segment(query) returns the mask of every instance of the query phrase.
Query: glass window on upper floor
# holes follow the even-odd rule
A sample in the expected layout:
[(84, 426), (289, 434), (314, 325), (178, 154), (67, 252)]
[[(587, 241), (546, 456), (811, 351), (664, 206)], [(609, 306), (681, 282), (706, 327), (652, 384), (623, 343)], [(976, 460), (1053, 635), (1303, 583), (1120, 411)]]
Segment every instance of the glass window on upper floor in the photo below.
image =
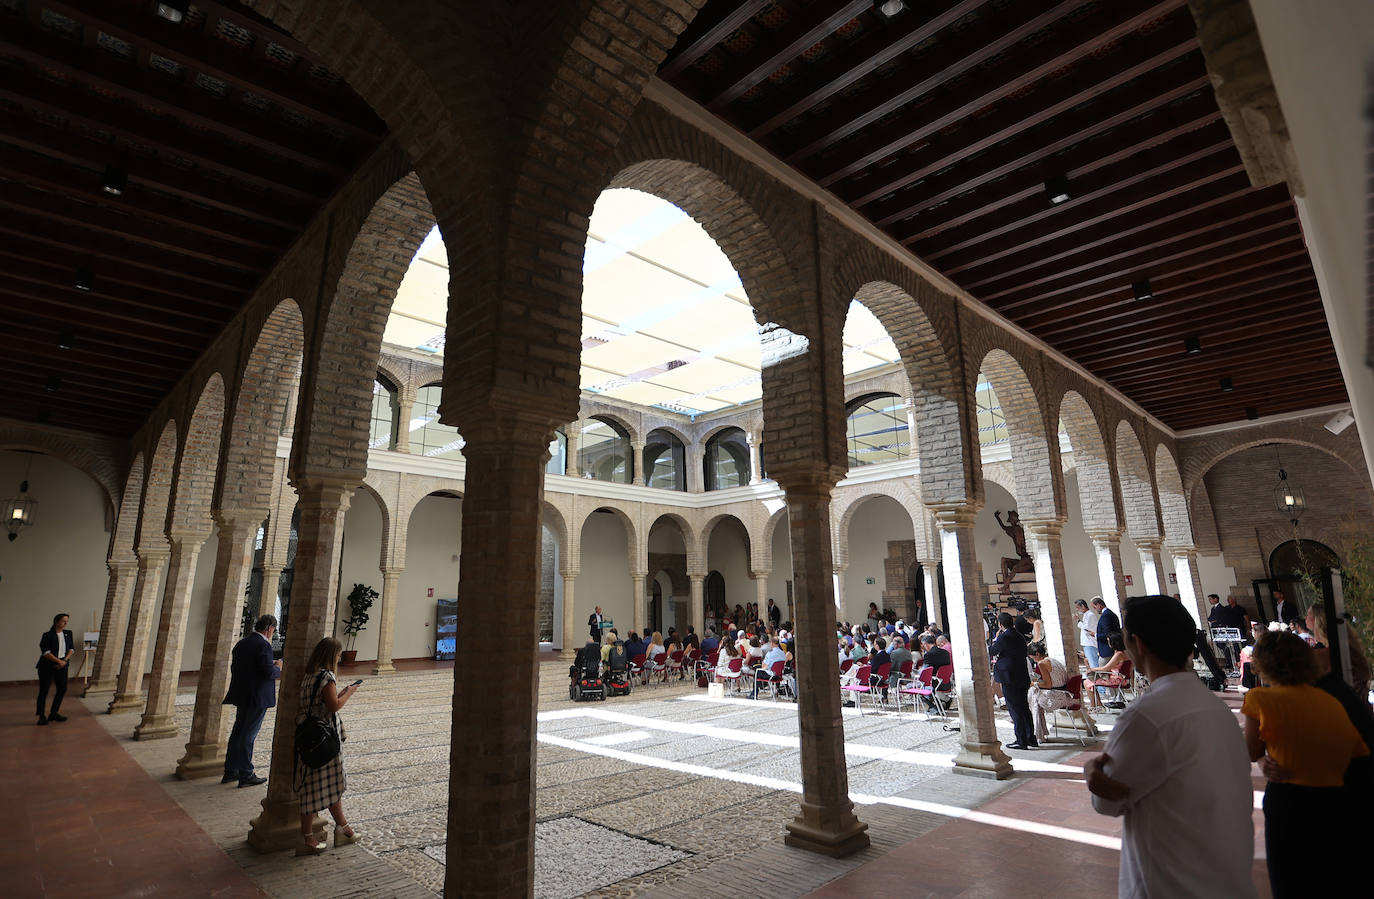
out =
[(907, 416), (904, 401), (896, 394), (884, 393), (860, 397), (847, 404), (847, 430), (848, 464), (851, 469), (865, 465), (902, 460), (908, 457), (910, 447)]
[(749, 449), (745, 432), (737, 427), (729, 427), (713, 435), (706, 444), (704, 463), (704, 488), (708, 491), (724, 489), (748, 484), (750, 479)]
[(560, 428), (555, 431), (554, 439), (549, 444), (550, 459), (546, 466), (546, 473), (562, 475), (566, 474), (567, 462), (567, 437), (564, 429)]
[(396, 387), (380, 375), (374, 382), (369, 448), (394, 450), (396, 447), (399, 412)]
[(646, 474), (646, 482), (648, 486), (677, 491), (686, 491), (685, 445), (677, 436), (667, 430), (655, 429), (647, 435), (643, 456), (643, 469)]
[(628, 433), (621, 425), (610, 419), (594, 416), (588, 420), (582, 433), (578, 452), (579, 468), (585, 477), (597, 480), (627, 484), (633, 481), (633, 449)]
[(1010, 439), (1005, 420), (997, 397), (990, 383), (981, 374), (977, 380), (975, 393), (977, 421), (980, 445), (989, 446), (1005, 443)]
[(441, 398), (441, 385), (435, 384), (422, 387), (417, 393), (409, 429), (410, 451), (415, 454), (440, 458), (461, 458), (465, 442), (456, 429), (440, 423), (438, 409)]

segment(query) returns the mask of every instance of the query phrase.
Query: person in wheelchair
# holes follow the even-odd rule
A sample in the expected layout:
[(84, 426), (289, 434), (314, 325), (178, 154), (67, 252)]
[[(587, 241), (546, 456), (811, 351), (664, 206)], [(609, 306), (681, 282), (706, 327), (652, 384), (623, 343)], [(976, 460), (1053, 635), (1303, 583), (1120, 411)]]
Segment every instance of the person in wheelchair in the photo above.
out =
[(593, 698), (605, 699), (605, 689), (601, 675), (601, 645), (590, 640), (576, 654), (574, 662), (570, 667), (570, 679), (569, 696), (574, 701)]

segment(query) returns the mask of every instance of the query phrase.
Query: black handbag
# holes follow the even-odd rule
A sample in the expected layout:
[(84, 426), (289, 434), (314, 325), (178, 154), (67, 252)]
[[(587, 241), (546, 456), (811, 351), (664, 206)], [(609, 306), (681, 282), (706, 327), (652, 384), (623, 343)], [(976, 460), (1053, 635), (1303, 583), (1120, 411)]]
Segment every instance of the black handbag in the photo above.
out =
[(338, 731), (333, 722), (309, 714), (309, 710), (313, 708), (322, 679), (317, 673), (305, 720), (296, 726), (295, 735), (295, 748), (297, 756), (308, 768), (321, 769), (339, 756), (341, 749), (341, 743)]

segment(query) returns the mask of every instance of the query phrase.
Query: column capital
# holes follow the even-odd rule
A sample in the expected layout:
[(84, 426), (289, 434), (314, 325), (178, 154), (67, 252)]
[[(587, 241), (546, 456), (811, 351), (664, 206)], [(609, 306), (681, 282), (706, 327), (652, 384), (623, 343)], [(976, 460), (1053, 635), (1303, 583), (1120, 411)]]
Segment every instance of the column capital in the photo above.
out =
[(967, 504), (953, 505), (938, 505), (927, 505), (927, 508), (935, 519), (938, 526), (943, 530), (947, 530), (974, 526), (978, 510), (977, 506)]
[(1089, 528), (1084, 531), (1096, 546), (1096, 544), (1119, 546), (1123, 532), (1118, 529), (1104, 528)]
[(564, 578), (576, 578), (580, 573), (580, 569), (576, 568), (560, 568), (560, 576)]
[(631, 571), (630, 574), (631, 578), (640, 578), (642, 579), (647, 578), (648, 574), (644, 569), (639, 571)]
[(1163, 546), (1163, 541), (1161, 537), (1148, 537), (1134, 538), (1133, 541), (1139, 550), (1157, 552), (1161, 550)]
[(209, 536), (209, 531), (204, 531), (179, 528), (168, 532), (169, 543), (175, 548), (190, 544), (202, 545)]
[(170, 555), (170, 546), (164, 545), (156, 547), (146, 548), (138, 550), (137, 564), (140, 569), (145, 569), (154, 565), (160, 565), (166, 562)]
[(116, 559), (112, 558), (107, 561), (107, 568), (112, 574), (116, 573), (127, 574), (137, 570), (138, 566), (137, 558), (122, 558)]
[(347, 510), (353, 493), (361, 483), (358, 478), (329, 475), (303, 474), (289, 479), (297, 494), (297, 503), (303, 508), (337, 508), (341, 510)]
[(834, 487), (848, 472), (838, 466), (816, 465), (793, 465), (784, 468), (771, 470), (770, 477), (783, 488), (785, 494), (793, 494), (819, 497), (829, 501)]
[(404, 572), (404, 566), (388, 566), (380, 569), (381, 572), (384, 578), (399, 578)]
[(708, 576), (709, 572), (703, 570), (694, 572), (689, 570), (688, 575), (689, 579), (693, 581), (703, 581)]
[(1197, 547), (1190, 545), (1183, 545), (1179, 546), (1171, 546), (1167, 547), (1169, 554), (1174, 558), (1186, 558), (1190, 560), (1194, 560), (1198, 558), (1199, 554)]
[(439, 411), (441, 423), (457, 427), (470, 446), (474, 443), (521, 445), (527, 441), (541, 443), (546, 451), (550, 435), (576, 411), (578, 402), (575, 387), (565, 391), (531, 392), (506, 388), (485, 388), (469, 386), (461, 391), (444, 391)]
[(1066, 522), (1066, 518), (1054, 517), (1056, 518), (1032, 519), (1021, 519), (1021, 523), (1026, 530), (1036, 536), (1054, 539), (1060, 537)]
[(769, 569), (756, 569), (751, 572), (751, 578), (755, 579), (766, 578), (770, 576), (773, 570)]
[(235, 508), (219, 509), (212, 512), (212, 518), (220, 527), (251, 526), (255, 528), (261, 525), (264, 520), (268, 518), (268, 513), (257, 509)]

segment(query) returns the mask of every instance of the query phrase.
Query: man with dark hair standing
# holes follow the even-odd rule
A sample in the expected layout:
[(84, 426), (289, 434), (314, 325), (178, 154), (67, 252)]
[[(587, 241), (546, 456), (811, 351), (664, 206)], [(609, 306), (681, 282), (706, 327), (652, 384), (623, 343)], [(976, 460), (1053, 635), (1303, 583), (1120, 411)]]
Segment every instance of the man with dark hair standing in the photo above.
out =
[(1120, 620), (1116, 613), (1109, 608), (1101, 597), (1094, 597), (1091, 602), (1092, 609), (1099, 614), (1095, 629), (1097, 642), (1097, 649), (1100, 659), (1110, 659), (1113, 653), (1108, 641), (1111, 634), (1121, 632)]
[(1089, 760), (1083, 769), (1095, 808), (1100, 814), (1124, 817), (1118, 891), (1121, 896), (1255, 897), (1251, 870), (1253, 858), (1253, 798), (1248, 751), (1233, 714), (1190, 669), (1196, 627), (1186, 608), (1168, 596), (1132, 597), (1126, 602), (1123, 638), (1127, 654), (1138, 670), (1150, 679), (1151, 687), (1120, 716), (1102, 753)]
[(781, 610), (770, 596), (767, 601), (767, 615), (769, 623), (774, 629), (779, 628), (781, 623)]
[(255, 740), (268, 708), (276, 705), (275, 681), (281, 677), (280, 662), (274, 660), (271, 640), (277, 628), (277, 619), (271, 615), (263, 615), (256, 620), (254, 632), (243, 637), (232, 649), (231, 680), (223, 704), (236, 706), (236, 713), (226, 749), (223, 784), (237, 780), (239, 787), (255, 786), (266, 782), (266, 778), (255, 774), (252, 758)]
[(1038, 741), (1035, 735), (1028, 697), (1030, 679), (1026, 638), (1015, 628), (1015, 620), (1010, 613), (1003, 612), (998, 615), (999, 632), (990, 647), (990, 653), (996, 657), (993, 672), (995, 682), (1001, 684), (1003, 693), (1015, 732), (1015, 742), (1006, 745), (1011, 749), (1024, 750), (1038, 747)]
[(1277, 621), (1287, 626), (1289, 622), (1300, 617), (1297, 605), (1287, 598), (1281, 590), (1274, 590), (1273, 595), (1273, 600), (1275, 604)]

